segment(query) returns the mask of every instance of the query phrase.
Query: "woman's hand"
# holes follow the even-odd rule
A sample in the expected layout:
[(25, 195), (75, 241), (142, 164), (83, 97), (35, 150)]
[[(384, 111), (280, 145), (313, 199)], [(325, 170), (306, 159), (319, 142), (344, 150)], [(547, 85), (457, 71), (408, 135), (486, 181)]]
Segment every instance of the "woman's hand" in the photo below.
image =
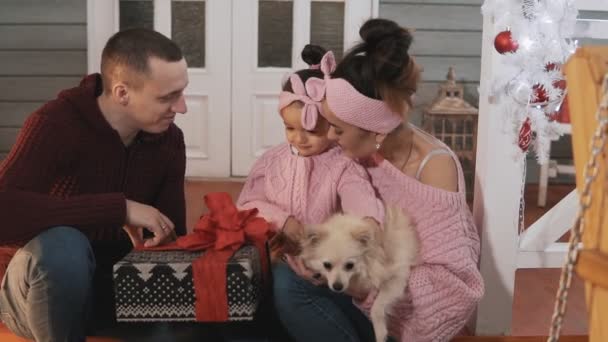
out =
[[(320, 273), (316, 273), (309, 269), (303, 262), (301, 257), (297, 256), (293, 256), (286, 254), (284, 258), (286, 262), (297, 275), (307, 280), (313, 284), (317, 286), (325, 285), (327, 281)], [(366, 301), (370, 293), (371, 292), (360, 289), (354, 289), (348, 288), (346, 294), (352, 297), (355, 301), (362, 302)]]
[(322, 285), (326, 283), (326, 279), (319, 273), (315, 273), (303, 264), (301, 257), (296, 256), (296, 257), (286, 254), (284, 259), (294, 272), (299, 276), (309, 281), (313, 284), (317, 286)]

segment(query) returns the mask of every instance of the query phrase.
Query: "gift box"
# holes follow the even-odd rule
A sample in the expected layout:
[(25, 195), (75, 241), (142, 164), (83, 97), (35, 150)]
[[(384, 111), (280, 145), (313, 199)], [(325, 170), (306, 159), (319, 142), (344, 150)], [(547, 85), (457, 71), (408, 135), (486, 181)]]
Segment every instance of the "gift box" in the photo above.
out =
[[(161, 251), (133, 250), (114, 266), (114, 284), (117, 322), (185, 321), (196, 321), (195, 306), (196, 297), (194, 288), (192, 263), (206, 252), (178, 251)], [(247, 244), (238, 249), (229, 259), (225, 265), (226, 275), (226, 291), (217, 291), (219, 295), (225, 295), (228, 306), (228, 321), (245, 321), (252, 320), (261, 300), (263, 278), (261, 263), (261, 255), (255, 246)]]

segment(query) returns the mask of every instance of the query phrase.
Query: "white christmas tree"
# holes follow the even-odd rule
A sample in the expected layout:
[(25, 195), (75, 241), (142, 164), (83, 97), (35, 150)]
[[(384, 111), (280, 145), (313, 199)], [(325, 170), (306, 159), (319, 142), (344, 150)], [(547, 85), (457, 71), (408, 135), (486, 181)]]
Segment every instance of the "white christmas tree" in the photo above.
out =
[(561, 71), (561, 66), (576, 49), (576, 41), (572, 40), (578, 12), (572, 0), (486, 0), (482, 7), (483, 15), (492, 17), (497, 35), (494, 43), (497, 53), (501, 54), (500, 58), (501, 68), (494, 71), (490, 94), (492, 101), (499, 106), (500, 112), (491, 115), (503, 115), (506, 121), (504, 126), (513, 137), (514, 152), (518, 155), (527, 153), (531, 144), (540, 163), (547, 163), (549, 146), (552, 137), (563, 133), (554, 118), (562, 103), (566, 92), (566, 84)]

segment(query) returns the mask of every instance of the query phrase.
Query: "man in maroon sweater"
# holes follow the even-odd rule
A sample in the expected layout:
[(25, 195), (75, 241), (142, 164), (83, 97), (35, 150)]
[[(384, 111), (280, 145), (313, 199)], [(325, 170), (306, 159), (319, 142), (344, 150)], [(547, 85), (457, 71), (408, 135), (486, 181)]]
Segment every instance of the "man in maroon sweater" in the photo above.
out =
[[(50, 101), (28, 117), (11, 152), (0, 164), (0, 229), (1, 272), (6, 271), (0, 292), (0, 311), (3, 322), (16, 334), (38, 341), (84, 341), (87, 313), (93, 313), (99, 318), (113, 317), (112, 265), (130, 250), (132, 242), (152, 246), (164, 243), (176, 235), (185, 234), (185, 204), (184, 194), (185, 148), (182, 132), (173, 122), (177, 114), (187, 111), (183, 92), (188, 83), (187, 65), (178, 46), (156, 31), (133, 29), (114, 34), (102, 52), (101, 73), (86, 76), (78, 87), (62, 91), (55, 100)], [(143, 241), (142, 228), (148, 230), (147, 239)]]

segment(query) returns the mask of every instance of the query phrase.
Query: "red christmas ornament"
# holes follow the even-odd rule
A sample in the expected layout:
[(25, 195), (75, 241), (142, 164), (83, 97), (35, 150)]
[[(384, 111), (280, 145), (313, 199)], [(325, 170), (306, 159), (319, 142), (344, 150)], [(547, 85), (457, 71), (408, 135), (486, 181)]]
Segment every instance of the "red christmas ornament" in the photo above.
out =
[(532, 139), (532, 136), (531, 123), (529, 118), (526, 118), (526, 119), (522, 125), (519, 132), (518, 145), (523, 152), (526, 152), (528, 149)]
[(564, 79), (556, 81), (553, 82), (553, 86), (562, 90), (565, 90), (567, 85), (566, 80), (562, 80)]
[(555, 111), (555, 112), (546, 115), (549, 122), (551, 122), (555, 121), (559, 119), (559, 111)]
[(531, 99), (531, 103), (535, 104), (547, 102), (549, 99), (546, 91), (542, 85), (538, 84), (537, 84), (532, 87), (533, 91), (533, 98)]
[(570, 123), (570, 117), (568, 101), (568, 96), (566, 95), (562, 104), (557, 118), (556, 118), (558, 122), (563, 123)]
[[(555, 70), (560, 71), (562, 66), (561, 64), (557, 63), (547, 63), (545, 67), (545, 71), (549, 72)], [(566, 80), (562, 79), (563, 80), (554, 81), (552, 85), (553, 85), (553, 87), (563, 90), (567, 89), (566, 88)]]
[(547, 63), (545, 67), (545, 71), (561, 70), (561, 64), (552, 62), (553, 63)]
[(498, 34), (495, 38), (494, 44), (495, 48), (500, 54), (511, 53), (516, 52), (519, 46), (518, 42), (512, 39), (511, 32), (507, 30), (508, 31), (503, 31)]

